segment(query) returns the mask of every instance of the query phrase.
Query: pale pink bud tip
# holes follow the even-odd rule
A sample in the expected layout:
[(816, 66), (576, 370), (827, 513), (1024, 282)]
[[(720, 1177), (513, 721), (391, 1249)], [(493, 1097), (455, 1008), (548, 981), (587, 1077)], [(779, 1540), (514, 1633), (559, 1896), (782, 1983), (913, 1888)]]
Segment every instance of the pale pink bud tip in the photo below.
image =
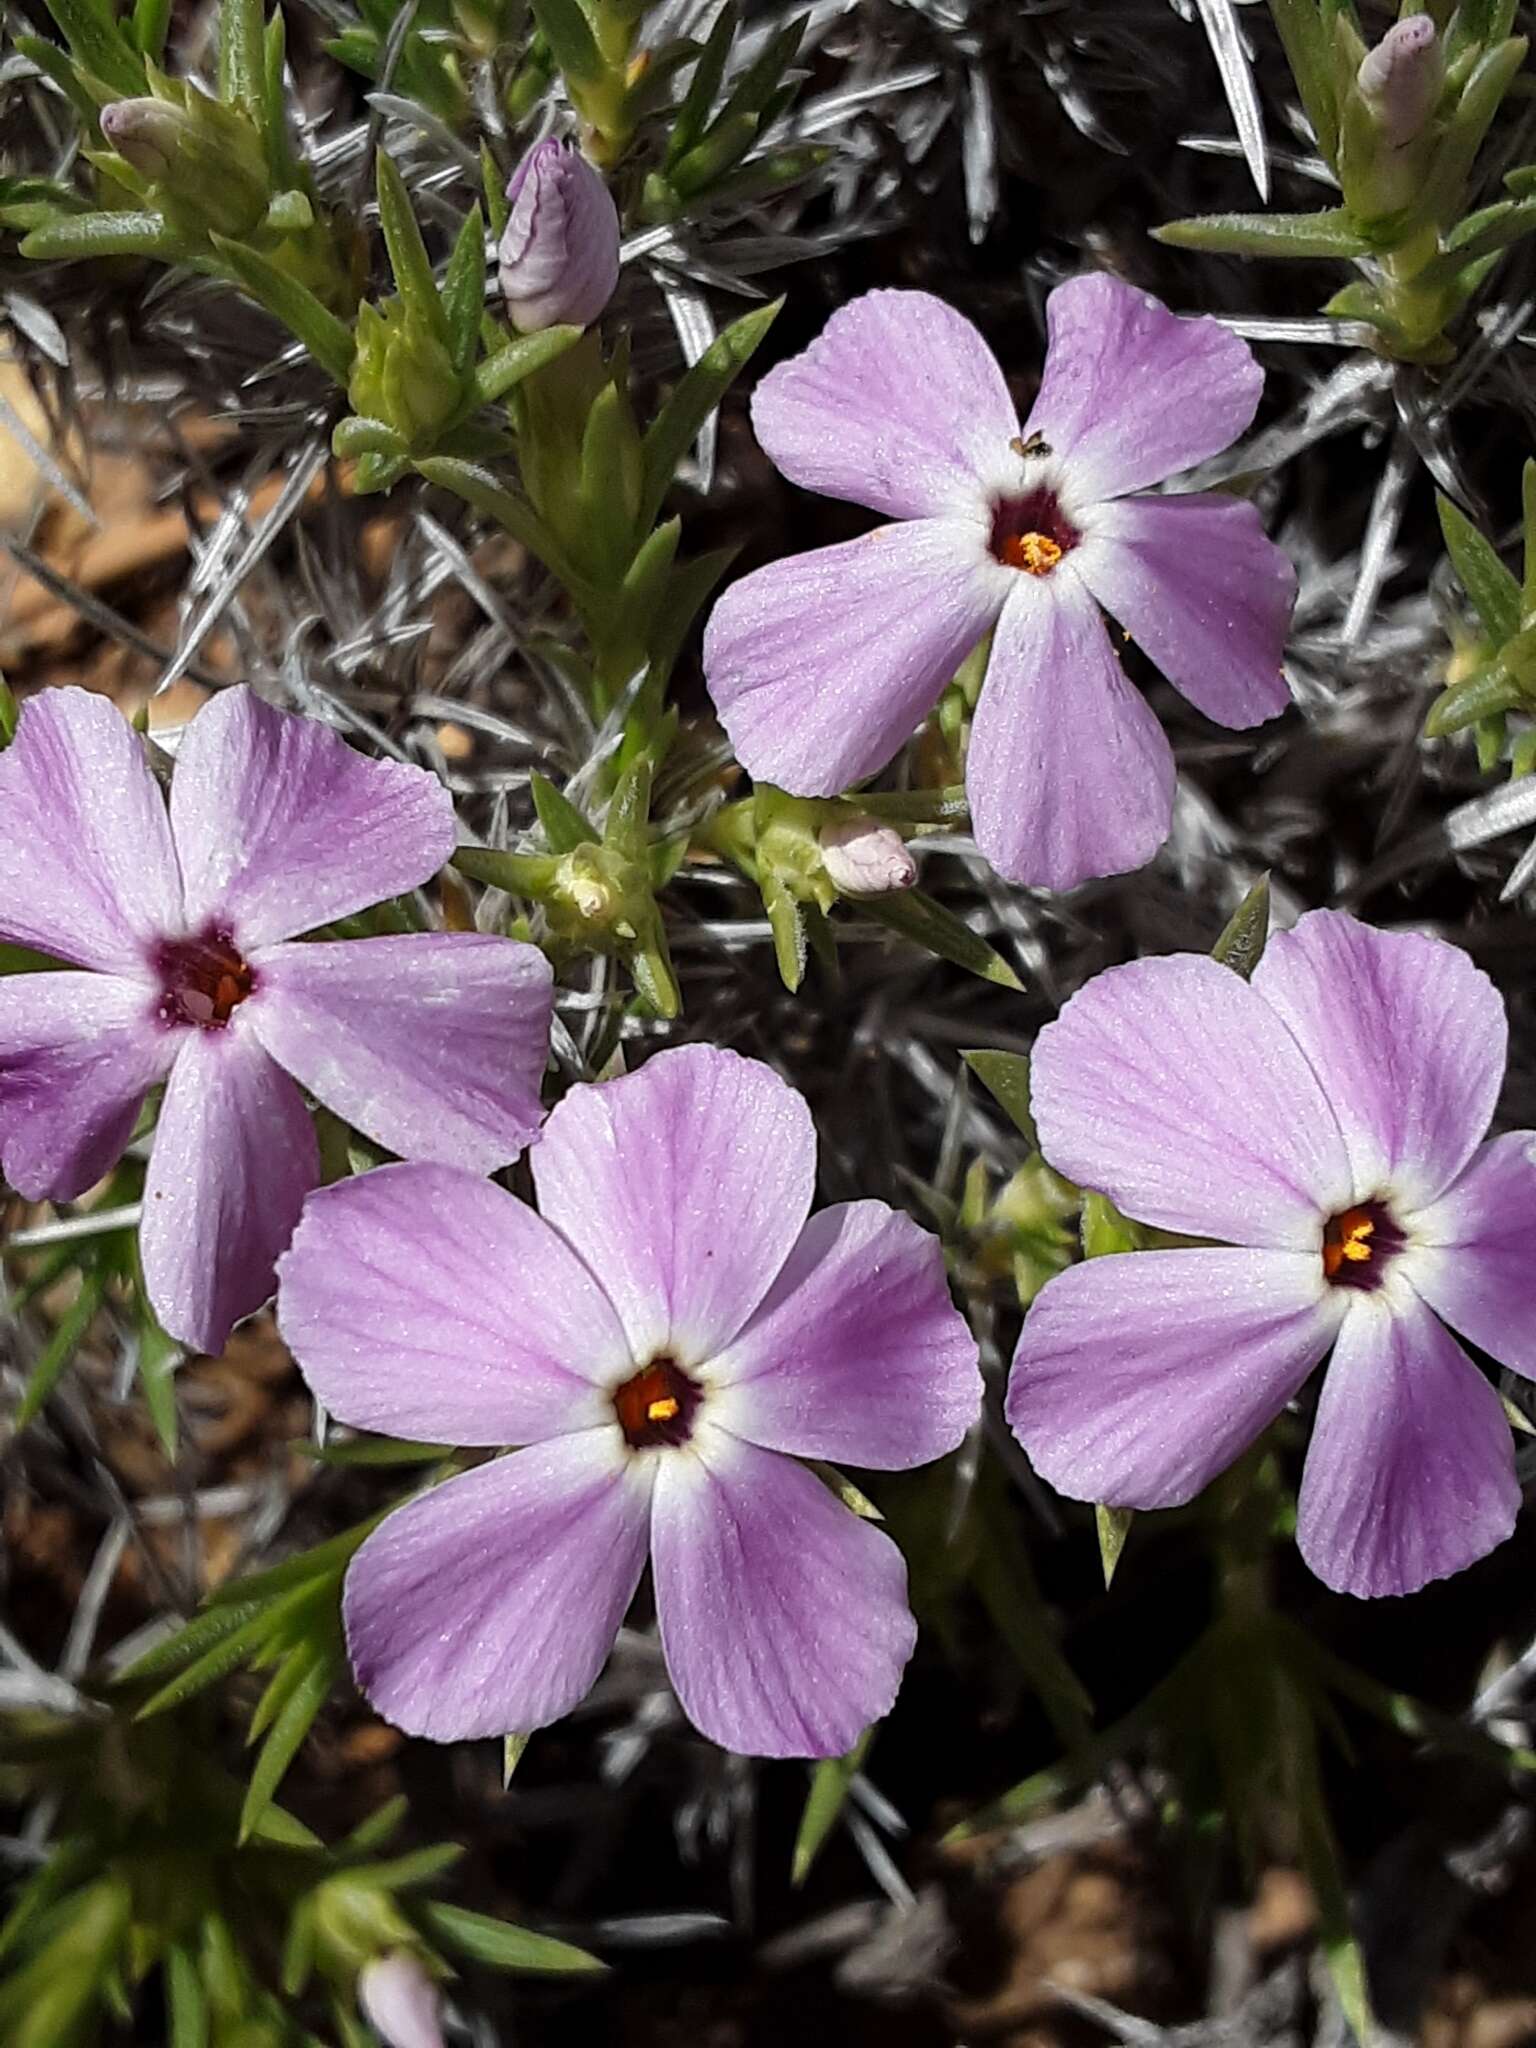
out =
[(122, 158), (147, 177), (157, 178), (166, 175), (187, 124), (186, 116), (176, 109), (152, 98), (144, 97), (113, 102), (103, 107), (99, 116), (103, 137)]
[(1416, 14), (1399, 20), (1364, 58), (1357, 74), (1357, 87), (1373, 111), (1390, 146), (1402, 147), (1420, 134), (1439, 97), (1443, 79), (1443, 61), (1435, 24), (1428, 14)]
[(515, 171), (506, 192), (512, 207), (499, 246), (499, 280), (513, 326), (525, 333), (565, 324), (588, 327), (606, 307), (618, 280), (620, 227), (616, 208), (600, 173), (572, 146), (550, 137), (530, 151)]
[(826, 873), (842, 895), (879, 895), (909, 888), (916, 882), (916, 862), (896, 830), (865, 817), (855, 817), (827, 826), (818, 837)]
[(439, 1992), (418, 1958), (408, 1950), (397, 1950), (369, 1961), (357, 1977), (357, 2000), (366, 2019), (388, 2048), (446, 2048), (439, 2020), (440, 2006)]

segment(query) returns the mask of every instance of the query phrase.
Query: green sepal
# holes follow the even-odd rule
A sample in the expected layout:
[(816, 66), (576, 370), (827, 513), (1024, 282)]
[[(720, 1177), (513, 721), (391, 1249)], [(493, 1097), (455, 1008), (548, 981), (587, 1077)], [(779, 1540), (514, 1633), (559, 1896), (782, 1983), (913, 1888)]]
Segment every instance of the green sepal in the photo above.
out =
[(962, 1059), (1004, 1110), (1031, 1148), (1038, 1148), (1038, 1136), (1033, 1118), (1030, 1095), (1030, 1063), (1027, 1056), (989, 1049), (962, 1051)]
[(450, 323), (437, 290), (433, 269), (401, 176), (388, 155), (381, 149), (376, 156), (376, 187), (380, 224), (396, 287), (410, 317), (422, 324), (447, 349), (451, 344)]
[(1095, 1525), (1105, 1591), (1111, 1587), (1135, 1517), (1135, 1510), (1095, 1504)]
[(456, 371), (464, 375), (474, 363), (485, 296), (485, 230), (484, 219), (478, 203), (471, 208), (460, 229), (445, 269), (441, 295), (441, 304), (451, 357)]
[(875, 1731), (867, 1727), (847, 1754), (822, 1760), (812, 1767), (810, 1787), (800, 1821), (792, 1854), (791, 1883), (798, 1888), (808, 1877), (816, 1859), (844, 1807), (853, 1779), (861, 1769)]
[(1250, 979), (1263, 954), (1269, 934), (1271, 909), (1269, 881), (1266, 873), (1247, 891), (1212, 948), (1213, 960), (1230, 968), (1245, 980)]
[(581, 811), (540, 772), (534, 770), (530, 777), (530, 787), (537, 816), (549, 850), (556, 854), (566, 853), (583, 844), (594, 843), (600, 838), (597, 830)]
[(1339, 208), (1308, 213), (1226, 214), (1180, 220), (1152, 229), (1153, 237), (1166, 245), (1211, 253), (1301, 259), (1331, 258), (1352, 259), (1368, 254), (1371, 246), (1348, 209)]

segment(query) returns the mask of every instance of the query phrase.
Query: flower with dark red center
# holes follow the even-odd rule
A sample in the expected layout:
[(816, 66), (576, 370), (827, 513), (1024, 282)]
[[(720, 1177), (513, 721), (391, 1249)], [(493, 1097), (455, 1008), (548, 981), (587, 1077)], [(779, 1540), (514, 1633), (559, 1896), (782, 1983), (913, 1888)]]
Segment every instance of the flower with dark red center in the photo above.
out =
[(313, 1391), (341, 1421), (415, 1440), (522, 1448), (443, 1483), (390, 1515), (356, 1553), (343, 1593), (347, 1643), (360, 1686), (383, 1716), (438, 1741), (530, 1731), (569, 1712), (597, 1678), (650, 1557), (662, 1647), (683, 1708), (705, 1734), (742, 1754), (841, 1755), (892, 1703), (915, 1636), (900, 1553), (884, 1533), (850, 1511), (799, 1457), (903, 1470), (953, 1450), (979, 1416), (978, 1348), (950, 1299), (939, 1243), (907, 1217), (871, 1200), (808, 1214), (815, 1176), (814, 1132), (805, 1102), (765, 1065), (710, 1046), (658, 1052), (633, 1076), (575, 1089), (553, 1110), (531, 1162), (540, 1212), (468, 1173), (394, 1165), (315, 1193), (280, 1269), (279, 1324)]
[(1081, 990), (1037, 1039), (1032, 1101), (1044, 1154), (1057, 1169), (1155, 1227), (1224, 1243), (1096, 1257), (1049, 1280), (1027, 1315), (1008, 1390), (1008, 1417), (1038, 1470), (1063, 1493), (1124, 1508), (1164, 1507), (1186, 1502), (1261, 1434), (1329, 1353), (1299, 1498), (1297, 1539), (1308, 1565), (1333, 1588), (1362, 1596), (1406, 1593), (1467, 1566), (1510, 1535), (1520, 1498), (1508, 1425), (1497, 1394), (1451, 1334), (1452, 1329), (1509, 1368), (1536, 1378), (1536, 1133), (1521, 1130), (1484, 1143), (1504, 1074), (1507, 1026), (1498, 992), (1456, 947), (1416, 933), (1380, 933), (1340, 913), (1318, 910), (1271, 939), (1249, 985), (1210, 958), (1174, 955), (1110, 969)]
[(292, 939), (425, 882), (451, 854), (456, 833), (448, 793), (422, 769), (364, 758), (322, 725), (271, 708), (244, 688), (230, 689), (196, 716), (180, 742), (168, 810), (134, 733), (106, 699), (68, 687), (30, 699), (0, 766), (0, 938), (51, 954), (61, 969), (0, 980), (0, 1155), (8, 1181), (30, 1199), (72, 1200), (101, 1178), (125, 1148), (149, 1089), (165, 1082), (145, 1187), (140, 1239), (147, 1294), (166, 1329), (185, 1344), (211, 1350), (272, 1291), (274, 1264), (320, 1171), (315, 1136), (301, 1088), (392, 1152), (489, 1171), (515, 1158), (537, 1129), (551, 1005), (551, 972), (537, 949), (486, 935), (425, 933), (328, 944)]
[(1154, 715), (1123, 674), (1100, 609), (1108, 612), (1195, 707), (1225, 727), (1248, 727), (1279, 714), (1290, 700), (1280, 665), (1296, 586), (1290, 562), (1265, 536), (1255, 507), (1231, 494), (1147, 494), (1150, 487), (1226, 448), (1253, 418), (1264, 380), (1247, 344), (1209, 318), (1178, 318), (1141, 290), (1098, 274), (1060, 285), (1047, 304), (1050, 341), (1039, 395), (1022, 431), (1002, 371), (974, 326), (926, 292), (878, 290), (849, 302), (803, 354), (769, 372), (753, 395), (752, 420), (763, 448), (792, 481), (868, 507), (894, 521), (859, 539), (773, 563), (732, 584), (715, 607), (705, 637), (706, 680), (740, 760), (752, 775), (805, 798), (838, 794), (884, 767), (928, 714), (959, 666), (989, 632), (994, 636), (968, 747), (965, 778), (977, 844), (1003, 876), (1054, 890), (1142, 865), (1168, 835), (1175, 779), (1172, 752)]

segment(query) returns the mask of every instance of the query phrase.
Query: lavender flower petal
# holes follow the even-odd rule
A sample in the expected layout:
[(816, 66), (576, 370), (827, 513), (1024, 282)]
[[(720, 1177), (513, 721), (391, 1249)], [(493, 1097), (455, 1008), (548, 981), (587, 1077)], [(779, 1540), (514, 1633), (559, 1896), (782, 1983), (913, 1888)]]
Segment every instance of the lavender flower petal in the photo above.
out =
[(1047, 305), (1049, 344), (1040, 390), (1025, 427), (1025, 438), (1040, 434), (1070, 476), (1075, 502), (1101, 500), (1144, 489), (1227, 448), (1251, 423), (1262, 392), (1263, 374), (1247, 344), (1208, 317), (1180, 318), (1143, 291), (1101, 273), (1074, 278), (1053, 291)]
[(1247, 728), (1279, 715), (1291, 702), (1281, 663), (1296, 592), (1296, 574), (1286, 554), (1265, 537), (1257, 512), (1249, 503), (1214, 494), (1130, 498), (1095, 508), (1087, 540), (1074, 556), (1074, 566), (1100, 602), (1194, 706), (1224, 727)]
[(1536, 1379), (1536, 1132), (1510, 1133), (1481, 1147), (1463, 1173), (1434, 1203), (1411, 1218), (1411, 1282), (1415, 1289), (1448, 1324), (1505, 1366)]
[(536, 1135), (543, 1113), (538, 1090), (548, 1055), (552, 994), (551, 967), (536, 947), (485, 934), (423, 933), (332, 943), (285, 944), (255, 957), (261, 999), (252, 1005), (251, 1024), (270, 1054), (331, 1110), (395, 1153), (489, 1173), (513, 1160)]
[(279, 1269), (278, 1317), (282, 1332), (316, 1396), (345, 1423), (414, 1440), (489, 1447), (531, 1442), (613, 1421), (613, 1406), (599, 1387), (624, 1377), (631, 1361), (617, 1317), (597, 1283), (554, 1229), (525, 1204), (471, 1173), (433, 1165), (391, 1165), (313, 1193)]
[(1091, 877), (1133, 871), (1149, 860), (1168, 835), (1175, 778), (1172, 754), (1155, 716), (1121, 671), (1092, 598), (1070, 567), (1061, 566), (1045, 580), (1013, 570), (1016, 585), (999, 623), (966, 758), (966, 783), (977, 844), (1001, 875), (1029, 886), (1066, 890)]
[(141, 985), (96, 973), (61, 971), (0, 979), (0, 1152), (7, 1181), (28, 1199), (73, 1200), (99, 1180), (122, 1154), (148, 1090), (168, 1071), (176, 1046), (152, 1018), (152, 992)]
[(758, 440), (780, 471), (800, 485), (901, 519), (971, 511), (1018, 468), (1009, 444), (1019, 434), (1017, 414), (1002, 371), (977, 329), (946, 302), (921, 291), (875, 290), (838, 309), (805, 352), (772, 370), (758, 385), (750, 408)]
[(180, 880), (162, 798), (136, 734), (110, 702), (82, 688), (49, 689), (25, 703), (13, 742), (0, 756), (0, 940), (35, 948), (70, 963), (148, 980), (147, 949), (157, 934), (178, 924), (181, 906)]
[(823, 1757), (847, 1752), (864, 1728), (889, 1712), (915, 1641), (915, 1626), (906, 1604), (906, 1568), (889, 1537), (851, 1513), (804, 1466), (715, 1430), (698, 1432), (691, 1457), (659, 1459), (651, 1521), (658, 1621), (669, 1671), (684, 1710), (703, 1734), (740, 1755)]
[(530, 1731), (559, 1718), (579, 1702), (600, 1674), (645, 1565), (652, 1466), (626, 1457), (617, 1425), (548, 1441), (493, 1461), (428, 1492), (394, 1513), (363, 1543), (347, 1574), (342, 1605), (349, 1652), (358, 1683), (379, 1713), (407, 1732), (446, 1742)]
[(1187, 1502), (1248, 1447), (1293, 1397), (1332, 1342), (1345, 1310), (1342, 1294), (1326, 1287), (1319, 1258), (1303, 1252), (1215, 1248), (1109, 1255), (1071, 1267), (1048, 1282), (1026, 1316), (1008, 1387), (1007, 1418), (1038, 1472), (1066, 1496), (1134, 1508), (1166, 1507)]
[(1140, 961), (1109, 969), (1078, 992), (1038, 1037), (1032, 1064), (1033, 1104), (1044, 1152), (1051, 1164), (1080, 1184), (1105, 1192), (1127, 1213), (1161, 1228), (1269, 1247), (1319, 1252), (1322, 1221), (1345, 1207), (1354, 1194), (1350, 1162), (1330, 1101), (1289, 1033), (1264, 998), (1224, 966), (1203, 956), (1181, 955)]
[(1498, 1397), (1448, 1332), (1407, 1286), (1353, 1297), (1324, 1380), (1298, 1504), (1298, 1546), (1312, 1573), (1336, 1590), (1364, 1597), (1407, 1594), (1476, 1562), (1511, 1534), (1520, 1502), (1509, 1429)]
[(872, 1200), (828, 1208), (810, 1219), (773, 1287), (742, 1334), (710, 1367), (711, 1384), (722, 1389), (710, 1412), (732, 1434), (769, 1449), (883, 1469), (921, 1465), (955, 1448), (979, 1416), (981, 1392), (976, 1343), (949, 1295), (940, 1243), (908, 1217)]
[(685, 1366), (705, 1362), (738, 1332), (764, 1298), (801, 1232), (815, 1185), (815, 1131), (804, 1099), (761, 1063), (715, 1047), (693, 1044), (653, 1055), (638, 1072), (610, 1083), (573, 1090), (552, 1112), (531, 1161), (540, 1210), (585, 1261), (615, 1305), (637, 1361), (666, 1350)]
[(140, 1247), (148, 1296), (163, 1327), (183, 1344), (212, 1353), (221, 1349), (235, 1322), (258, 1309), (273, 1291), (275, 1260), (292, 1235), (305, 1196), (320, 1177), (314, 1128), (296, 1084), (276, 1066), (238, 1018), (224, 1030), (185, 1030), (164, 1094), (145, 1186)]
[(1389, 1192), (1400, 1209), (1415, 1210), (1442, 1192), (1464, 1168), (1487, 1130), (1504, 1075), (1508, 1031), (1503, 1002), (1487, 976), (1458, 949), (1419, 933), (1379, 932), (1342, 913), (1316, 910), (1270, 940), (1252, 985), (1296, 1038), (1334, 1107), (1354, 1169), (1353, 1199)]
[(704, 639), (707, 684), (739, 759), (750, 773), (802, 795), (833, 795), (885, 766), (932, 708), (947, 681), (995, 620), (1014, 574), (990, 560), (985, 524), (950, 517), (886, 526), (855, 540), (769, 564), (730, 586), (714, 609)]
[(450, 797), (431, 775), (413, 766), (369, 759), (348, 746), (338, 734), (308, 719), (272, 708), (243, 686), (225, 692), (196, 715), (180, 744), (169, 812), (185, 883), (187, 923), (227, 925), (246, 952), (315, 928), (421, 884), (440, 868), (453, 850), (455, 831)]

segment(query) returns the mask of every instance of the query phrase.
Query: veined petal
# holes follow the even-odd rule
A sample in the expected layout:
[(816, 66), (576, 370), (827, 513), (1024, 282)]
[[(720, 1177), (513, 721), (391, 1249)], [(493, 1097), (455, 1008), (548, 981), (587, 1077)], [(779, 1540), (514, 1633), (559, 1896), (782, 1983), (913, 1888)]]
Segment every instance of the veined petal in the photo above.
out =
[(487, 934), (422, 933), (338, 942), (281, 945), (256, 956), (260, 995), (251, 1004), (251, 1025), (273, 1057), (334, 1112), (394, 1153), (489, 1173), (513, 1160), (536, 1135), (543, 1113), (538, 1090), (549, 1054), (552, 972), (539, 948)]
[(861, 538), (769, 564), (729, 586), (715, 607), (704, 637), (704, 664), (709, 690), (739, 759), (751, 774), (801, 795), (834, 795), (882, 768), (913, 734), (961, 663), (995, 621), (1013, 573), (987, 555), (987, 525), (954, 519), (924, 519), (878, 528)]
[(645, 1565), (651, 1476), (649, 1461), (627, 1457), (617, 1425), (547, 1441), (490, 1462), (421, 1495), (394, 1513), (363, 1543), (346, 1576), (343, 1611), (349, 1653), (358, 1684), (382, 1717), (409, 1733), (445, 1742), (531, 1731), (560, 1718), (582, 1699), (602, 1670)]
[(140, 1243), (146, 1288), (160, 1323), (178, 1341), (208, 1353), (220, 1351), (235, 1322), (259, 1308), (273, 1292), (275, 1261), (294, 1231), (305, 1196), (320, 1178), (315, 1131), (298, 1088), (236, 1019), (224, 1030), (183, 1030), (163, 1098), (144, 1190)]
[(1041, 578), (1014, 570), (1015, 586), (999, 622), (969, 744), (966, 783), (977, 844), (1001, 875), (1025, 885), (1066, 891), (1087, 878), (1134, 871), (1156, 854), (1169, 829), (1175, 780), (1172, 752), (1155, 716), (1121, 669), (1092, 596), (1068, 563)]
[(181, 886), (162, 797), (136, 734), (109, 700), (78, 687), (50, 688), (24, 703), (14, 740), (0, 755), (0, 939), (36, 949), (70, 963), (150, 981), (149, 950), (159, 935), (180, 928)]
[(152, 992), (139, 984), (96, 973), (59, 971), (0, 978), (0, 1154), (8, 1183), (29, 1199), (72, 1200), (97, 1182), (122, 1155), (148, 1090), (167, 1072), (176, 1047), (151, 1016)]
[(767, 1297), (733, 1344), (710, 1364), (711, 1416), (733, 1434), (770, 1449), (882, 1469), (902, 1469), (931, 1461), (956, 1447), (979, 1416), (982, 1389), (976, 1341), (951, 1300), (939, 1241), (910, 1218), (873, 1200), (825, 1209), (810, 1219)]
[(1256, 508), (1240, 499), (1210, 493), (1123, 499), (1094, 508), (1084, 542), (1074, 553), (1073, 566), (1100, 602), (1196, 708), (1222, 726), (1245, 729), (1279, 715), (1291, 702), (1281, 663), (1296, 593), (1296, 573), (1287, 555), (1265, 536)]
[(1536, 1379), (1536, 1132), (1513, 1132), (1482, 1146), (1456, 1181), (1428, 1207), (1406, 1220), (1411, 1247), (1402, 1259), (1412, 1286), (1447, 1323), (1503, 1365)]
[(687, 1717), (709, 1738), (737, 1754), (777, 1757), (824, 1757), (845, 1754), (865, 1728), (890, 1711), (915, 1640), (915, 1625), (906, 1604), (906, 1565), (890, 1538), (850, 1512), (804, 1466), (713, 1429), (697, 1431), (687, 1453), (658, 1456), (651, 1520), (658, 1623), (669, 1672)]
[(1161, 1228), (1259, 1246), (1310, 1251), (1319, 1260), (1324, 1221), (1347, 1205), (1352, 1187), (1350, 1161), (1328, 1100), (1295, 1042), (1263, 997), (1231, 970), (1204, 956), (1174, 955), (1111, 967), (1077, 992), (1037, 1039), (1031, 1069), (1033, 1106), (1045, 1157), (1075, 1182), (1107, 1194), (1128, 1215)]
[(471, 1173), (444, 1166), (391, 1165), (314, 1192), (279, 1269), (279, 1327), (314, 1393), (342, 1422), (414, 1440), (488, 1447), (539, 1440), (615, 1420), (601, 1387), (625, 1378), (631, 1360), (615, 1312), (591, 1274), (552, 1227), (524, 1203)]
[(1351, 1200), (1388, 1194), (1400, 1215), (1429, 1203), (1461, 1173), (1487, 1131), (1504, 1075), (1508, 1033), (1503, 1001), (1487, 976), (1457, 946), (1414, 932), (1379, 932), (1340, 912), (1321, 910), (1305, 914), (1291, 930), (1272, 935), (1253, 977), (1253, 987), (1284, 1022), (1307, 1057), (1337, 1115), (1354, 1172)]
[(637, 1362), (668, 1351), (684, 1368), (704, 1364), (737, 1334), (767, 1293), (801, 1231), (815, 1186), (815, 1131), (805, 1100), (765, 1064), (713, 1046), (690, 1045), (654, 1054), (637, 1072), (609, 1083), (575, 1087), (552, 1112), (531, 1162), (540, 1210), (581, 1256), (615, 1306)]
[(181, 742), (172, 783), (170, 817), (185, 884), (188, 924), (227, 923), (242, 949), (248, 952), (344, 917), (423, 883), (445, 863), (456, 841), (451, 799), (434, 777), (413, 765), (369, 759), (312, 719), (276, 710), (243, 686), (227, 689), (196, 715)]
[(1468, 1567), (1511, 1534), (1520, 1504), (1510, 1433), (1498, 1396), (1428, 1307), (1402, 1284), (1353, 1295), (1323, 1385), (1298, 1504), (1298, 1546), (1309, 1569), (1332, 1589), (1365, 1598), (1405, 1594)]
[(1070, 480), (1070, 499), (1078, 506), (1144, 489), (1225, 449), (1247, 428), (1258, 407), (1264, 375), (1247, 344), (1208, 316), (1178, 317), (1149, 294), (1102, 273), (1071, 279), (1053, 291), (1047, 303), (1049, 343), (1040, 390), (1024, 430), (1026, 439), (1041, 434)]
[(750, 409), (757, 438), (781, 472), (799, 485), (900, 518), (924, 517), (985, 506), (991, 484), (1017, 466), (1009, 446), (1019, 433), (1017, 414), (999, 364), (975, 327), (953, 307), (923, 291), (880, 289), (863, 294), (833, 313), (822, 333), (803, 353), (776, 367), (757, 386)]
[(1344, 1312), (1339, 1290), (1328, 1290), (1318, 1258), (1299, 1252), (1216, 1248), (1104, 1255), (1069, 1268), (1049, 1280), (1026, 1315), (1007, 1393), (1007, 1418), (1038, 1472), (1066, 1496), (1128, 1508), (1160, 1508), (1187, 1502), (1240, 1455), (1292, 1399), (1332, 1342)]

